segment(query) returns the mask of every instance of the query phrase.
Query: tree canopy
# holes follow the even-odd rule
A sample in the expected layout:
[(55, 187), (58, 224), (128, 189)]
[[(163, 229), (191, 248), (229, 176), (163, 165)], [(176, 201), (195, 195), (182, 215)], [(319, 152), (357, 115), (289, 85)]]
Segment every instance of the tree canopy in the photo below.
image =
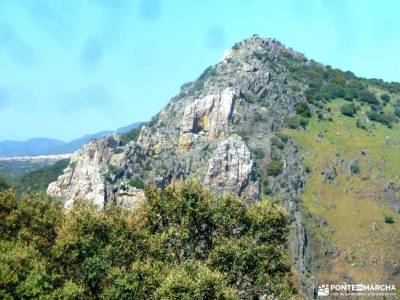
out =
[(290, 266), (286, 254), (286, 240), (288, 232), (288, 218), (285, 211), (266, 200), (248, 204), (233, 196), (218, 197), (194, 182), (171, 185), (164, 189), (146, 188), (147, 200), (133, 211), (115, 207), (108, 207), (101, 210), (85, 202), (78, 203), (68, 212), (63, 211), (61, 203), (40, 194), (30, 194), (19, 198), (12, 190), (0, 190), (0, 298), (30, 298), (107, 299), (249, 299), (271, 294), (278, 299), (289, 299), (295, 292), (290, 280)]

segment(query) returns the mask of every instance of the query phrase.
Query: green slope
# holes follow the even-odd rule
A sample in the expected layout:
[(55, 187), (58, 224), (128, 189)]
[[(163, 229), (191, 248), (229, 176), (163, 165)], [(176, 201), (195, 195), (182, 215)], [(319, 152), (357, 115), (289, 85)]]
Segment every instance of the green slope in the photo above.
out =
[[(365, 106), (359, 106), (357, 114), (352, 118), (341, 114), (341, 107), (348, 102), (342, 99), (338, 99), (327, 104), (331, 111), (331, 121), (322, 121), (315, 117), (311, 118), (305, 130), (287, 129), (286, 133), (292, 136), (301, 146), (305, 163), (311, 169), (302, 198), (304, 209), (308, 214), (307, 226), (311, 234), (311, 247), (314, 253), (315, 268), (314, 273), (321, 282), (338, 283), (339, 279), (361, 283), (394, 283), (400, 287), (400, 216), (384, 192), (390, 182), (400, 187), (400, 128), (397, 123), (392, 129), (379, 123), (366, 120), (369, 108)], [(337, 177), (332, 180), (324, 180), (324, 170), (332, 170), (336, 169)], [(389, 110), (394, 108), (400, 96), (393, 94), (391, 98), (392, 103), (387, 104), (385, 109)], [(394, 223), (385, 223), (385, 215), (388, 222), (388, 216), (393, 218)], [(371, 90), (378, 95), (381, 91), (376, 88)], [(358, 165), (352, 172), (351, 163)], [(366, 129), (359, 128), (361, 123), (366, 125)]]

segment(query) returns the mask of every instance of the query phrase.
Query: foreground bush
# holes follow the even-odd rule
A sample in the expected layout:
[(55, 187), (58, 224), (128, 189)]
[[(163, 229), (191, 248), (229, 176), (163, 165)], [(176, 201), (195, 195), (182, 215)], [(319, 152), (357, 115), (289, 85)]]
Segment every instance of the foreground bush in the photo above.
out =
[(0, 247), (0, 298), (35, 298), (40, 297), (74, 299), (225, 299), (250, 299), (272, 294), (279, 299), (290, 299), (294, 291), (288, 280), (290, 273), (290, 266), (285, 254), (285, 247), (288, 230), (288, 221), (285, 212), (266, 201), (248, 205), (233, 197), (217, 197), (194, 182), (170, 186), (163, 190), (152, 188), (146, 190), (148, 201), (133, 212), (112, 207), (101, 211), (88, 204), (80, 203), (64, 214), (60, 203), (35, 194), (19, 198), (10, 190), (0, 191), (1, 240)]

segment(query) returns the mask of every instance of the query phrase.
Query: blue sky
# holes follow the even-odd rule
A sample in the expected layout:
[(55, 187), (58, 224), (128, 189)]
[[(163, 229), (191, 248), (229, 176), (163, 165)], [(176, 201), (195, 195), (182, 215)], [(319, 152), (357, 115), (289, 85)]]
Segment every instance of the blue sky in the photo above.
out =
[(272, 37), (320, 62), (352, 71), (361, 76), (381, 78), (390, 81), (400, 81), (400, 2), (395, 0), (282, 0), (278, 1), (260, 0), (65, 0), (0, 0), (0, 139), (13, 139), (22, 140), (34, 137), (49, 137), (69, 140), (90, 133), (119, 127), (138, 121), (147, 120), (161, 109), (178, 92), (181, 85), (196, 78), (207, 66), (217, 63), (225, 50), (235, 43), (255, 33), (265, 37)]

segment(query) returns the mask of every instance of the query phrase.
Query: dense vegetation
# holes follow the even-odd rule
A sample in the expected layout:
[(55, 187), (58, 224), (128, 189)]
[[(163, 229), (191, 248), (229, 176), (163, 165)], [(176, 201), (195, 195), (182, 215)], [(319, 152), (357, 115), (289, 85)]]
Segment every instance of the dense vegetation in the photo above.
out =
[(19, 192), (23, 193), (30, 192), (44, 192), (47, 188), (50, 183), (56, 180), (62, 174), (64, 169), (69, 165), (69, 159), (64, 159), (59, 161), (58, 161), (52, 165), (33, 171), (17, 179), (16, 186)]
[[(398, 193), (395, 198), (383, 192), (391, 181), (398, 187), (400, 183), (398, 176), (400, 169), (399, 151), (400, 137), (399, 124), (394, 124), (393, 129), (373, 122), (365, 122), (368, 107), (343, 99), (335, 99), (326, 104), (332, 118), (331, 122), (322, 120), (315, 115), (310, 119), (306, 130), (287, 129), (283, 132), (292, 137), (300, 147), (305, 166), (309, 168), (306, 185), (300, 200), (303, 206), (306, 225), (309, 235), (308, 242), (315, 258), (313, 274), (321, 282), (330, 282), (351, 274), (353, 282), (362, 281), (373, 282), (386, 280), (400, 285), (400, 273), (392, 271), (399, 267), (400, 211), (397, 205)], [(343, 107), (354, 104), (357, 110), (353, 118), (343, 114)], [(390, 104), (395, 104), (400, 98), (400, 94), (390, 93)], [(335, 177), (326, 180), (325, 171), (334, 171)], [(387, 92), (373, 89), (377, 96)], [(367, 128), (360, 128), (359, 119), (363, 121)]]
[(14, 188), (18, 194), (22, 194), (32, 192), (45, 192), (49, 184), (54, 181), (62, 174), (64, 169), (69, 165), (69, 159), (63, 159), (51, 165), (42, 167), (37, 170), (31, 171), (24, 175), (17, 177), (12, 178), (11, 176), (4, 175), (0, 174), (0, 189)]
[(0, 189), (5, 189), (10, 187), (9, 179), (6, 177), (2, 175), (0, 175)]
[[(400, 92), (400, 84), (393, 82), (389, 83), (376, 79), (366, 79), (358, 77), (351, 72), (345, 72), (328, 66), (327, 67), (310, 60), (305, 66), (303, 60), (298, 60), (291, 56), (281, 58), (288, 68), (291, 74), (290, 77), (299, 83), (306, 86), (306, 97), (307, 103), (301, 102), (297, 108), (297, 114), (302, 118), (293, 118), (288, 120), (287, 125), (290, 128), (304, 128), (307, 123), (299, 124), (302, 119), (311, 117), (312, 113), (309, 106), (313, 107), (313, 111), (318, 112), (321, 118), (323, 117), (323, 112), (328, 103), (336, 99), (341, 98), (349, 102), (343, 106), (342, 113), (348, 116), (354, 116), (357, 112), (356, 107), (361, 105), (368, 114), (368, 120), (378, 122), (390, 128), (400, 120), (400, 103), (391, 103), (392, 98), (389, 93), (395, 94)], [(376, 91), (386, 91), (379, 96)]]
[(146, 188), (147, 200), (135, 212), (117, 208), (108, 208), (100, 210), (88, 204), (82, 203), (65, 213), (58, 202), (36, 194), (17, 197), (12, 190), (0, 191), (0, 298), (34, 298), (38, 297), (74, 299), (92, 298), (119, 299), (249, 299), (262, 295), (274, 295), (278, 299), (289, 299), (294, 291), (289, 281), (290, 266), (285, 255), (285, 247), (288, 230), (288, 220), (285, 212), (265, 200), (248, 206), (234, 197), (218, 198), (194, 182), (170, 186), (163, 190)]

